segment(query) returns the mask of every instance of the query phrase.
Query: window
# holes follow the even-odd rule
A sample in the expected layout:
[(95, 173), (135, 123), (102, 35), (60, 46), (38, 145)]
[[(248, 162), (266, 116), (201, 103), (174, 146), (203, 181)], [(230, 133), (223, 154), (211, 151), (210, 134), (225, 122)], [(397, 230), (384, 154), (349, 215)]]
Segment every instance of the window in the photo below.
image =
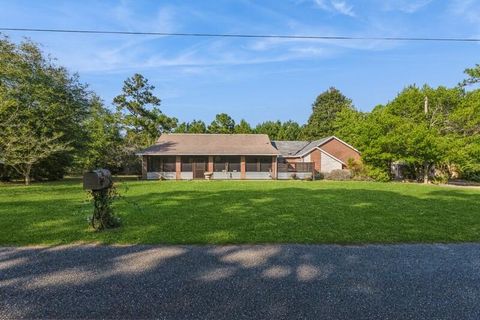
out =
[(151, 172), (175, 172), (176, 166), (176, 160), (174, 156), (168, 157), (153, 156), (149, 156), (147, 161), (148, 171)]
[(249, 172), (267, 172), (271, 171), (272, 167), (272, 158), (270, 157), (245, 157), (246, 163), (246, 171)]
[(240, 157), (230, 156), (215, 156), (214, 159), (214, 172), (220, 172), (224, 171), (229, 172), (233, 172), (235, 171), (240, 172)]
[(191, 157), (181, 157), (181, 171), (184, 172), (192, 172), (193, 170), (192, 163), (193, 165), (193, 158)]

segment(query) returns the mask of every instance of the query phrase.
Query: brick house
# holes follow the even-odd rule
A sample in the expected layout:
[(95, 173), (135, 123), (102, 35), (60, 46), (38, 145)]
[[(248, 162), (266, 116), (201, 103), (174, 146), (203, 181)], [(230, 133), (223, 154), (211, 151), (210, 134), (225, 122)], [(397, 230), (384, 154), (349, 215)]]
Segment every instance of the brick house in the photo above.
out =
[(329, 172), (333, 170), (345, 168), (349, 158), (360, 159), (360, 153), (353, 147), (334, 136), (314, 141), (270, 141), (267, 135), (261, 134), (162, 134), (155, 144), (137, 153), (142, 159), (142, 179), (175, 179), (179, 180), (204, 179), (206, 175), (214, 179), (288, 179), (294, 174), (300, 178), (313, 175), (317, 172)]

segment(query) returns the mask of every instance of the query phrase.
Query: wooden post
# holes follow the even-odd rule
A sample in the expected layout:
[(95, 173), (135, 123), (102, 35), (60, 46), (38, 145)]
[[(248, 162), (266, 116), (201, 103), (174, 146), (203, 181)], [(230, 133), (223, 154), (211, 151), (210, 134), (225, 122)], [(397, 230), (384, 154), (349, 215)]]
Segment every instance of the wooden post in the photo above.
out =
[(181, 156), (176, 156), (176, 180), (180, 180), (181, 178)]
[(241, 156), (241, 178), (242, 180), (246, 178), (246, 167), (245, 156)]
[(272, 158), (272, 179), (277, 179), (277, 158), (278, 157), (274, 156)]
[(214, 162), (214, 157), (212, 156), (208, 156), (208, 164), (207, 171), (209, 172), (213, 172), (214, 170), (214, 165), (213, 160)]
[(147, 179), (148, 165), (148, 156), (144, 156), (146, 155), (142, 156), (142, 179)]

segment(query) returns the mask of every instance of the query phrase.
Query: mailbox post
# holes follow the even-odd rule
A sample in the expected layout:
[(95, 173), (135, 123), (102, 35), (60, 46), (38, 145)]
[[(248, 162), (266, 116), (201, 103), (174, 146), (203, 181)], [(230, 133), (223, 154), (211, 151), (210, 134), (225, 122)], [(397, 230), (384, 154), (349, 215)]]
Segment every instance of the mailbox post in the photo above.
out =
[(89, 191), (92, 196), (94, 203), (94, 211), (91, 220), (91, 224), (94, 229), (99, 230), (107, 228), (112, 228), (118, 226), (118, 220), (113, 215), (113, 211), (111, 207), (111, 203), (116, 196), (117, 195), (114, 187), (112, 177), (110, 171), (106, 169), (97, 169), (89, 172), (85, 172), (83, 176), (83, 188)]
[(98, 191), (112, 187), (112, 179), (110, 171), (106, 169), (98, 169), (89, 172), (85, 172), (83, 178), (83, 188), (86, 190)]

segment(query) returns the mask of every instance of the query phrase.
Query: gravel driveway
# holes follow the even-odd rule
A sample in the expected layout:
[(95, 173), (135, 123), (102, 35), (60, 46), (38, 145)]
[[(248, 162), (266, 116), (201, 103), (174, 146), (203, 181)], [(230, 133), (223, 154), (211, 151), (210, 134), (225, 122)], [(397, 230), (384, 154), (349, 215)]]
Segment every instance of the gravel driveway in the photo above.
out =
[(0, 319), (23, 318), (122, 318), (199, 319), (480, 319), (480, 244), (446, 245), (378, 245), (356, 246), (316, 245), (209, 246), (96, 246), (92, 245), (24, 248), (0, 247)]

